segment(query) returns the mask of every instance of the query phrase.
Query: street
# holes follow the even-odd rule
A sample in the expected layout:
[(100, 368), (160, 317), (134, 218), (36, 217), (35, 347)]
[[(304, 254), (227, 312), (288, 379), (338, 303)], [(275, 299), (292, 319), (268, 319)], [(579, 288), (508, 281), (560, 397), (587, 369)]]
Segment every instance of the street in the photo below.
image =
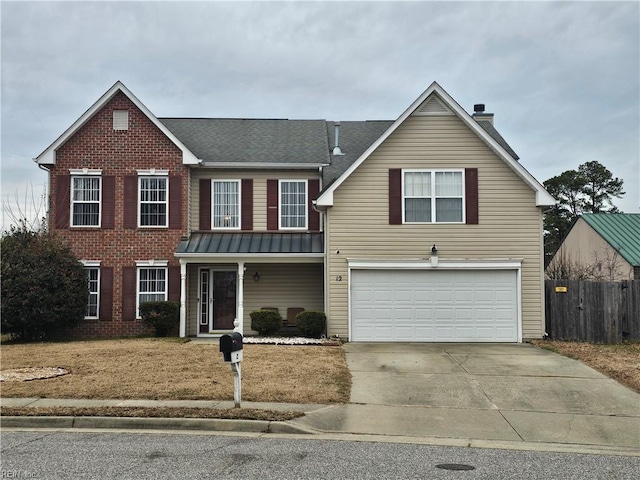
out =
[(1, 437), (1, 478), (34, 479), (154, 479), (158, 478), (213, 479), (241, 479), (264, 478), (293, 479), (387, 479), (397, 478), (444, 479), (590, 479), (633, 479), (640, 473), (640, 457), (556, 453), (407, 444), (264, 437), (255, 435), (237, 436), (190, 433), (183, 434), (138, 432), (4, 431)]

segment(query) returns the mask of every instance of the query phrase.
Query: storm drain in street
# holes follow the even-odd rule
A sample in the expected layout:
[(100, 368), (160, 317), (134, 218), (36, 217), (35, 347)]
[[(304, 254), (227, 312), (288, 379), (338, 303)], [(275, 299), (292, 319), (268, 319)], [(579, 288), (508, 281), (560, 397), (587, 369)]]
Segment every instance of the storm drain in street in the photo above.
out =
[(440, 465), (436, 465), (436, 467), (441, 469), (455, 471), (473, 470), (476, 468), (472, 466), (464, 464), (438, 464)]

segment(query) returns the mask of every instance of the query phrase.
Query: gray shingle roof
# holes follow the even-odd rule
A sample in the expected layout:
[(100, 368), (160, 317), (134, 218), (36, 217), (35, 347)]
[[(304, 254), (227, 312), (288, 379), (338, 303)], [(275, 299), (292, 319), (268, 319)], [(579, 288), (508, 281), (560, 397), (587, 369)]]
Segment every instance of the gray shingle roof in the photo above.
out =
[[(324, 174), (323, 183), (325, 187), (327, 186), (337, 178), (352, 164), (361, 156), (364, 151), (376, 141), (393, 123), (393, 121), (346, 121), (340, 122), (339, 137), (339, 146), (344, 155), (331, 155), (331, 165), (324, 168), (323, 173)], [(326, 126), (329, 145), (332, 151), (335, 144), (335, 122), (327, 121)]]
[[(343, 173), (372, 144), (392, 125), (394, 121), (342, 121), (340, 128), (339, 145), (344, 155), (335, 156), (331, 154), (334, 144), (335, 127), (333, 121), (317, 120), (254, 119), (163, 118), (159, 118), (161, 122), (194, 154), (206, 163), (237, 163), (328, 164), (323, 171), (323, 181), (325, 188)], [(510, 154), (517, 160), (519, 158), (490, 122), (481, 120), (477, 123)]]
[(311, 163), (316, 164), (329, 162), (329, 151), (324, 120), (249, 119), (222, 119), (160, 118), (159, 120), (199, 158), (207, 162), (260, 163)]
[(490, 121), (484, 120), (476, 119), (477, 123), (501, 146), (516, 160), (519, 160), (519, 156), (515, 152), (495, 128)]
[(176, 255), (185, 254), (304, 254), (322, 254), (324, 250), (323, 233), (258, 233), (240, 232), (238, 233), (194, 233), (187, 239), (182, 240), (177, 248)]

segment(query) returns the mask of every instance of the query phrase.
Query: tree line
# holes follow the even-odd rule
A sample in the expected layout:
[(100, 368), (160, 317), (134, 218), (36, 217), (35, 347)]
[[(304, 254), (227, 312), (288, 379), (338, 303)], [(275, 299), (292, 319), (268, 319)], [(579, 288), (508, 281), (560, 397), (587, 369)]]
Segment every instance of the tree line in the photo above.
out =
[(544, 212), (544, 233), (545, 265), (549, 262), (568, 233), (576, 219), (584, 213), (622, 213), (612, 202), (614, 198), (621, 198), (625, 193), (623, 189), (623, 180), (613, 176), (611, 172), (603, 165), (596, 161), (590, 161), (580, 165), (576, 170), (568, 170), (544, 182), (544, 187), (558, 202), (555, 206)]

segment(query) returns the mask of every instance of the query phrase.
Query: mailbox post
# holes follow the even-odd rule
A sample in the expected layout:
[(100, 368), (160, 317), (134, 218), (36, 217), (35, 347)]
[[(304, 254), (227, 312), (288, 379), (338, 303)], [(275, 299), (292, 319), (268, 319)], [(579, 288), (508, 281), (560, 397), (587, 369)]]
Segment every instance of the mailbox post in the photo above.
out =
[(234, 333), (222, 335), (220, 338), (220, 351), (223, 355), (224, 362), (231, 364), (231, 368), (234, 374), (234, 406), (238, 409), (241, 405), (241, 364), (243, 357), (243, 336), (238, 332), (232, 332)]

